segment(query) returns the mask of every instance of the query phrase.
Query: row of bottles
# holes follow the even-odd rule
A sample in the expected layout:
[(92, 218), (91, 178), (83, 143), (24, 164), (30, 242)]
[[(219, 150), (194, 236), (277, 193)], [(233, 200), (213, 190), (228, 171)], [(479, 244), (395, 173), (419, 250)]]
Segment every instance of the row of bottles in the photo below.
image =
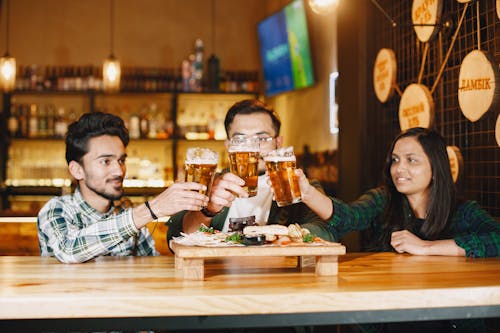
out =
[(68, 124), (74, 121), (79, 117), (79, 113), (75, 109), (71, 108), (67, 110), (63, 107), (57, 107), (53, 104), (26, 104), (12, 104), (7, 125), (10, 137), (25, 138), (63, 138), (66, 133)]
[[(8, 133), (11, 138), (64, 138), (69, 124), (77, 120), (83, 112), (72, 107), (68, 108), (51, 103), (47, 104), (39, 103), (20, 103), (11, 105), (10, 114), (7, 124)], [(170, 110), (160, 109), (156, 103), (152, 102), (133, 108), (126, 104), (116, 105), (109, 107), (98, 108), (97, 110), (118, 115), (123, 119), (128, 130), (131, 139), (165, 139), (172, 138), (174, 134), (174, 121), (168, 116), (171, 114)], [(178, 137), (182, 138), (199, 140), (206, 139), (224, 140), (226, 136), (223, 120), (225, 115), (218, 110), (207, 111), (201, 108), (187, 110), (181, 109), (178, 115)]]
[[(122, 72), (120, 86), (120, 91), (127, 92), (171, 92), (175, 91), (196, 92), (203, 92), (258, 93), (258, 71), (221, 71), (218, 75), (218, 89), (212, 87), (208, 88), (201, 74), (202, 67), (193, 58), (194, 66), (189, 62), (184, 63), (181, 68), (130, 67), (122, 67)], [(17, 71), (16, 86), (16, 91), (103, 91), (102, 68), (97, 66), (90, 65), (78, 66), (46, 66), (30, 65), (28, 66), (19, 66)], [(191, 75), (191, 67), (196, 68)]]
[(46, 66), (44, 67), (34, 64), (27, 66), (19, 66), (16, 79), (16, 90), (21, 91), (74, 91), (103, 90), (102, 69), (98, 67), (90, 65), (80, 66)]
[(116, 105), (110, 108), (106, 107), (98, 110), (100, 111), (115, 114), (121, 117), (124, 121), (126, 126), (129, 131), (129, 135), (131, 139), (167, 139), (173, 137), (174, 125), (173, 120), (167, 116), (171, 114), (170, 110), (160, 109), (156, 103), (153, 102), (149, 103), (145, 103), (137, 108), (133, 108), (126, 104)]
[[(9, 147), (6, 184), (9, 186), (69, 186), (71, 183), (71, 179), (66, 161), (63, 153), (61, 153), (61, 146), (54, 147), (49, 145), (45, 149), (41, 150), (37, 147), (33, 145), (14, 145)], [(124, 186), (129, 187), (138, 187), (143, 186), (158, 187), (162, 187), (173, 180), (172, 168), (162, 165), (158, 158), (149, 159), (145, 156), (139, 157), (138, 149), (132, 149), (130, 155), (126, 160), (127, 172)]]
[(7, 175), (6, 184), (10, 186), (69, 186), (71, 182), (67, 164), (64, 157), (60, 150), (56, 148), (46, 147), (42, 150), (35, 147), (15, 145), (9, 147), (9, 156), (7, 164)]
[[(7, 124), (9, 136), (13, 138), (64, 138), (67, 131), (68, 125), (77, 120), (82, 113), (72, 108), (67, 109), (62, 106), (56, 107), (56, 104), (27, 103), (11, 104), (10, 114)], [(173, 129), (174, 125), (172, 120), (167, 118), (168, 111), (158, 109), (156, 103), (144, 104), (137, 110), (133, 109), (126, 105), (116, 106), (110, 109), (106, 108), (101, 109), (100, 111), (112, 113), (120, 116), (124, 121), (126, 126), (129, 130), (130, 139), (148, 138), (151, 139), (166, 139), (173, 136)]]

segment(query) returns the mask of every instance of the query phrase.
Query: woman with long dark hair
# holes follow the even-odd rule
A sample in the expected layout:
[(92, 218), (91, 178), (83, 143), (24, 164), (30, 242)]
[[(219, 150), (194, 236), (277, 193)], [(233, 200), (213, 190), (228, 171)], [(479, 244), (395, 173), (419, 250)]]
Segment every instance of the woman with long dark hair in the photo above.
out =
[(458, 200), (451, 173), (449, 161), (444, 140), (438, 132), (424, 128), (412, 128), (396, 136), (389, 150), (384, 169), (385, 185), (368, 191), (355, 201), (348, 204), (336, 198), (330, 198), (312, 189), (303, 173), (299, 170), (302, 198), (304, 202), (328, 223), (328, 228), (338, 241), (348, 232), (369, 229), (370, 235), (368, 243), (363, 246), (373, 251), (394, 251), (422, 255), (446, 255), (476, 257), (491, 257), (500, 256), (500, 224), (496, 221), (474, 201)]

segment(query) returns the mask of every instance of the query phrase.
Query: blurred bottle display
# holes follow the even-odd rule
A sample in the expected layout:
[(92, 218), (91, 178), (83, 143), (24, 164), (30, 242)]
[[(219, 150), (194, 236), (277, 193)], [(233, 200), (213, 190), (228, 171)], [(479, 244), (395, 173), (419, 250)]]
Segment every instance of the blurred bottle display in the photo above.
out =
[[(100, 66), (90, 65), (33, 65), (19, 66), (16, 90), (21, 93), (11, 99), (12, 103), (6, 121), (8, 135), (12, 138), (27, 138), (36, 140), (13, 140), (9, 144), (7, 163), (7, 185), (46, 186), (70, 186), (70, 180), (64, 155), (64, 141), (53, 140), (41, 151), (38, 139), (64, 139), (69, 124), (78, 119), (83, 112), (88, 112), (88, 105), (80, 104), (80, 96), (89, 97), (92, 110), (114, 113), (123, 118), (133, 139), (168, 139), (178, 132), (180, 138), (203, 140), (224, 140), (226, 136), (223, 121), (226, 110), (241, 96), (225, 95), (233, 100), (222, 97), (223, 102), (216, 102), (213, 106), (191, 107), (185, 110), (172, 110), (172, 97), (168, 95), (147, 95), (147, 101), (129, 105), (120, 95), (116, 101), (100, 103), (99, 99), (107, 94), (92, 94), (103, 90)], [(213, 67), (210, 87), (205, 72), (211, 68), (203, 65), (203, 43), (196, 42), (187, 80), (188, 91), (218, 93), (258, 93), (258, 71), (221, 70)], [(144, 142), (135, 140), (137, 155), (130, 159), (132, 174), (127, 178), (128, 186), (164, 186), (174, 179), (174, 171), (183, 172), (172, 160), (172, 148), (160, 140)], [(179, 66), (175, 68), (138, 67), (122, 67), (121, 92), (159, 93), (183, 91), (183, 69)], [(228, 165), (224, 147), (220, 145), (220, 150), (221, 166)], [(53, 98), (39, 97), (37, 92), (56, 92)], [(77, 102), (68, 102), (68, 96), (76, 96)], [(200, 103), (196, 100), (193, 105)]]
[[(259, 78), (258, 71), (240, 70), (221, 70), (219, 59), (213, 55), (208, 58), (206, 67), (204, 63), (203, 42), (197, 38), (194, 48), (194, 52), (185, 58), (178, 68), (150, 67), (122, 67), (122, 73), (120, 91), (125, 92), (172, 92), (176, 91), (193, 92), (259, 93)], [(20, 65), (17, 71), (16, 86), (16, 91), (59, 91), (63, 92), (80, 91), (103, 91), (102, 74), (99, 66), (89, 65), (52, 65), (40, 66), (36, 64), (30, 65)]]

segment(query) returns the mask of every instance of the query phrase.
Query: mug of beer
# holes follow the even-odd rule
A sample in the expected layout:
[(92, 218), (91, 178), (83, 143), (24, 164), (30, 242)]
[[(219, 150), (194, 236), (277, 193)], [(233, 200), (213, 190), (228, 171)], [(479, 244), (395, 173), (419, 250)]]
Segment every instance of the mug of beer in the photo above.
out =
[(197, 147), (193, 148), (188, 148), (185, 161), (185, 182), (196, 182), (205, 185), (208, 189), (205, 191), (199, 190), (200, 193), (208, 195), (209, 192), (212, 185), (218, 162), (218, 153), (210, 149)]
[(296, 159), (292, 146), (288, 147), (285, 147), (271, 151), (264, 156), (266, 167), (274, 193), (276, 202), (279, 207), (285, 206), (296, 203), (301, 202), (301, 194), (298, 181), (298, 177), (295, 175), (296, 163)]
[(258, 137), (249, 137), (242, 135), (235, 135), (230, 139), (228, 149), (230, 164), (230, 171), (241, 178), (245, 181), (244, 188), (248, 194), (249, 197), (253, 197), (257, 194), (258, 182), (258, 165), (260, 148), (259, 150), (259, 141)]

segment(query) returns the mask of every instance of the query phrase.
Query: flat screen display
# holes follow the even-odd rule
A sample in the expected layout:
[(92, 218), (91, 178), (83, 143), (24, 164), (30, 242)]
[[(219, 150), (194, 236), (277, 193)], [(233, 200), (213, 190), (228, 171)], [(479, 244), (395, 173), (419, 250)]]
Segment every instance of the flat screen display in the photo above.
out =
[(303, 0), (294, 0), (278, 12), (266, 18), (258, 24), (258, 34), (265, 86), (265, 95), (271, 96), (292, 90), (308, 87), (314, 84), (314, 80), (309, 41), (307, 23)]

